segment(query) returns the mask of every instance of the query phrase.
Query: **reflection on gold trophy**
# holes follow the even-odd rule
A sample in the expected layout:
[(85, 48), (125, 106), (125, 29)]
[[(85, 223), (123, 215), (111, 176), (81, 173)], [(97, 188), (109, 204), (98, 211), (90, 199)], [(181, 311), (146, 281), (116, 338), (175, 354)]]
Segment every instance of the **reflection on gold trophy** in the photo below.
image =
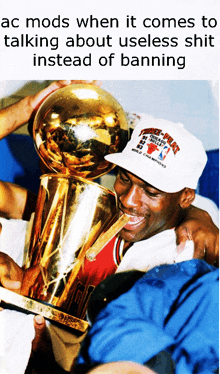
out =
[(110, 171), (114, 166), (103, 158), (105, 155), (117, 152), (124, 146), (128, 135), (128, 128), (125, 114), (119, 103), (108, 93), (102, 89), (91, 85), (84, 85), (70, 85), (55, 92), (48, 97), (43, 103), (36, 115), (34, 122), (34, 138), (37, 150), (41, 158), (47, 167), (52, 171), (79, 176), (88, 179), (94, 179)]
[(42, 175), (41, 180), (29, 249), (26, 255), (25, 269), (34, 269), (35, 278), (31, 279), (24, 285), (25, 296), (18, 295), (10, 291), (0, 288), (0, 298), (6, 302), (10, 303), (34, 313), (40, 313), (45, 317), (81, 331), (85, 331), (89, 324), (78, 315), (74, 316), (68, 314), (70, 290), (86, 257), (92, 261), (109, 240), (125, 225), (128, 220), (126, 216), (117, 218), (116, 197), (113, 192), (90, 180), (96, 178), (111, 170), (114, 166), (104, 159), (105, 155), (120, 151), (127, 142), (128, 128), (125, 114), (119, 103), (107, 92), (94, 86), (80, 84), (67, 86), (53, 93), (43, 102), (34, 119), (33, 134), (37, 152), (47, 168), (54, 173)]

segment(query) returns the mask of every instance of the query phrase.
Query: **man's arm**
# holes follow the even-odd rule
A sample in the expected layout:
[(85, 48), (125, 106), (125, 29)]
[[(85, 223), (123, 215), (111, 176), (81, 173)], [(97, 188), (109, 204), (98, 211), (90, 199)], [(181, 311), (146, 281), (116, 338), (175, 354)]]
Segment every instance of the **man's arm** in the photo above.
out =
[(61, 81), (56, 81), (52, 83), (47, 87), (33, 96), (28, 96), (16, 103), (1, 110), (0, 113), (0, 140), (16, 130), (21, 127), (29, 121), (34, 112), (39, 106), (45, 98), (53, 92), (60, 88), (61, 88), (70, 84), (85, 83), (97, 85), (101, 84), (97, 81), (93, 81), (71, 80), (59, 80)]
[(12, 183), (0, 181), (0, 216), (9, 219), (21, 219), (28, 220), (30, 219), (31, 213), (35, 211), (36, 199), (36, 195), (30, 191), (22, 187)]
[(183, 243), (187, 240), (193, 240), (194, 244), (194, 258), (203, 259), (210, 264), (213, 265), (219, 266), (219, 231), (217, 227), (213, 222), (209, 214), (205, 211), (191, 205), (188, 209), (185, 210), (185, 214), (183, 219), (179, 225), (176, 230), (177, 240), (177, 244)]
[[(69, 80), (60, 80), (52, 83), (46, 88), (39, 92), (35, 95), (26, 97), (20, 101), (10, 106), (0, 110), (0, 140), (16, 130), (26, 124), (42, 102), (47, 96), (58, 89), (71, 84), (83, 83), (92, 84), (99, 86), (101, 82), (95, 81)], [(29, 220), (31, 214), (35, 208), (36, 198), (34, 194), (24, 188), (8, 182), (0, 181), (0, 216), (9, 219), (11, 218), (16, 219), (22, 219)]]
[(16, 130), (21, 127), (29, 121), (33, 113), (44, 99), (51, 93), (57, 89), (71, 83), (71, 81), (57, 81), (59, 82), (54, 82), (49, 86), (35, 95), (26, 97), (12, 105), (5, 108), (0, 111), (0, 140)]

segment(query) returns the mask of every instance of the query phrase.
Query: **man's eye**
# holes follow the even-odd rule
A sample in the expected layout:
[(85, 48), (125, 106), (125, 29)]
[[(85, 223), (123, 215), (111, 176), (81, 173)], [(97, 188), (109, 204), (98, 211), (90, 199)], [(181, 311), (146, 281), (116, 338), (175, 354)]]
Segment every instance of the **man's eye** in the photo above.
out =
[(125, 175), (119, 174), (120, 178), (122, 182), (127, 183), (129, 182), (129, 180)]
[(145, 190), (145, 192), (148, 196), (152, 197), (156, 197), (160, 194), (158, 192), (147, 190)]

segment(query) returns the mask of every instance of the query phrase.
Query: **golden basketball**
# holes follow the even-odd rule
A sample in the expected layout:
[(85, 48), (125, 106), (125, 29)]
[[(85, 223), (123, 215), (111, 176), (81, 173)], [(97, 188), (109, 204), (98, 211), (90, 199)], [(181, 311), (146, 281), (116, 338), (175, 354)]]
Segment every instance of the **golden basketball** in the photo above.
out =
[(108, 154), (117, 152), (122, 150), (126, 144), (128, 139), (128, 125), (126, 115), (123, 109), (117, 100), (110, 94), (101, 88), (87, 84), (76, 84), (67, 86), (56, 91), (47, 97), (38, 110), (35, 117), (33, 127), (33, 135), (36, 149), (40, 157), (50, 171), (92, 179), (96, 178), (110, 171), (115, 166), (105, 160), (104, 156)]

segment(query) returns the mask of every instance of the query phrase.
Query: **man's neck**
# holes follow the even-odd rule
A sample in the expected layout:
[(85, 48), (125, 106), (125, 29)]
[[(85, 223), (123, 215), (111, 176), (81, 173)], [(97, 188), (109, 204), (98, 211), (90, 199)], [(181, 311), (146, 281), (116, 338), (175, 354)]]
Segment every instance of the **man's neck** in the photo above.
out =
[(127, 251), (134, 243), (130, 242), (128, 242), (124, 241), (123, 253), (123, 257)]

